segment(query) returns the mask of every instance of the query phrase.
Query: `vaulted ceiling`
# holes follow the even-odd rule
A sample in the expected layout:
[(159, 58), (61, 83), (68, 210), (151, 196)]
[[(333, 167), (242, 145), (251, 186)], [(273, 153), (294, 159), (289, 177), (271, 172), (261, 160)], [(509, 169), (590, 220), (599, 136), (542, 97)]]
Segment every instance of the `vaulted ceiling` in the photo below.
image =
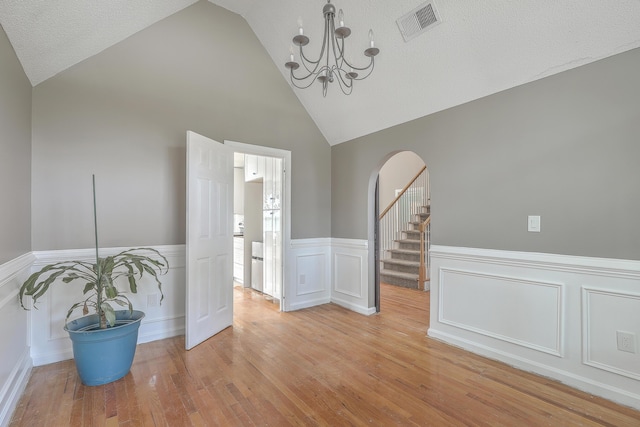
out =
[[(369, 28), (375, 31), (376, 46), (381, 50), (374, 73), (366, 80), (356, 82), (352, 95), (346, 97), (335, 87), (330, 87), (324, 99), (318, 84), (306, 90), (292, 89), (326, 138), (333, 145), (566, 70), (640, 46), (640, 0), (433, 0), (443, 22), (406, 43), (395, 20), (422, 4), (426, 0), (333, 0), (335, 7), (344, 9), (345, 24), (353, 30), (347, 42), (353, 61), (364, 65), (366, 60), (358, 54), (367, 47)], [(6, 32), (29, 79), (34, 86), (79, 62), (192, 4), (198, 0), (0, 0), (0, 23)], [(324, 0), (209, 0), (244, 17), (282, 74), (288, 80), (288, 71), (283, 65), (288, 59), (291, 38), (296, 34), (299, 17), (303, 20), (306, 35), (310, 36), (309, 57), (317, 53), (322, 32)]]

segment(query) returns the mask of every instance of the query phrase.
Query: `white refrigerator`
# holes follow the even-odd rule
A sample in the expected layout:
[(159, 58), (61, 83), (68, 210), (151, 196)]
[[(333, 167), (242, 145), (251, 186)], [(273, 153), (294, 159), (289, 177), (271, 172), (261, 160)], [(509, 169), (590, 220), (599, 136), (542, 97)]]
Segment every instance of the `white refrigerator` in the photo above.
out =
[(263, 292), (264, 274), (263, 275), (264, 255), (264, 246), (262, 242), (253, 241), (251, 247), (251, 287), (258, 291)]

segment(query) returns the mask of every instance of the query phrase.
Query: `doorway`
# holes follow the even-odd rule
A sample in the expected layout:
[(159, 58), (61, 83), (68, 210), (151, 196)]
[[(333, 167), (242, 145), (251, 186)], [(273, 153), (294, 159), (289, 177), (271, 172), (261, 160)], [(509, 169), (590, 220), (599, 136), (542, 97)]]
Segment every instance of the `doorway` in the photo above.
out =
[[(283, 272), (287, 261), (286, 247), (290, 244), (290, 207), (291, 181), (286, 171), (291, 163), (291, 155), (289, 151), (228, 141), (221, 143), (188, 130), (187, 135), (187, 193), (186, 268), (185, 346), (188, 350), (233, 324), (233, 227), (234, 151), (281, 159), (283, 178), (280, 183), (281, 194), (279, 198), (278, 231), (281, 243), (280, 252), (272, 254)], [(287, 311), (286, 299), (288, 282), (281, 273), (280, 310)]]
[(274, 304), (282, 311), (283, 281), (283, 237), (282, 208), (284, 161), (281, 157), (265, 156), (236, 151), (234, 157), (234, 286), (241, 286), (248, 291), (252, 291), (259, 297)]
[[(272, 298), (276, 299), (279, 310), (284, 312), (289, 310), (286, 297), (289, 285), (289, 281), (285, 273), (288, 260), (288, 249), (291, 238), (291, 206), (290, 202), (291, 188), (290, 170), (291, 166), (291, 151), (225, 140), (224, 144), (232, 149), (234, 153), (245, 157), (245, 184), (253, 182), (252, 188), (245, 187), (245, 204), (251, 196), (254, 201), (260, 196), (260, 201), (252, 206), (254, 218), (249, 218), (246, 213), (249, 206), (245, 206), (244, 224), (245, 228), (244, 257), (245, 288), (252, 283), (247, 283), (246, 277), (251, 278), (251, 241), (262, 241), (264, 254), (274, 262), (263, 265), (265, 279), (270, 279), (263, 282), (263, 294), (265, 284)], [(251, 220), (253, 224), (262, 223), (262, 231), (251, 233), (251, 229), (247, 230), (247, 226), (251, 227)], [(262, 176), (262, 185), (254, 185), (259, 183), (258, 176)]]
[(429, 289), (430, 204), (430, 190), (429, 175), (424, 162), (417, 154), (407, 151), (392, 154), (380, 168), (376, 180), (373, 198), (374, 226), (374, 278), (376, 311), (380, 313), (383, 303), (380, 283), (384, 283), (393, 286), (414, 289), (424, 291)]

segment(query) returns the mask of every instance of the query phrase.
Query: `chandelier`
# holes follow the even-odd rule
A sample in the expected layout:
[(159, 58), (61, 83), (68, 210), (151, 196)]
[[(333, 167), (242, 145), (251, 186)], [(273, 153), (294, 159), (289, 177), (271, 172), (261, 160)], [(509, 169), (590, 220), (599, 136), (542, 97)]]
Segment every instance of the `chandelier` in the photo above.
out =
[[(351, 94), (355, 80), (363, 80), (370, 75), (374, 67), (374, 57), (379, 53), (379, 49), (375, 47), (372, 30), (369, 30), (369, 47), (364, 50), (364, 55), (370, 58), (369, 64), (365, 67), (357, 67), (347, 60), (345, 49), (345, 40), (351, 33), (350, 28), (344, 26), (344, 15), (341, 8), (338, 13), (338, 28), (335, 27), (334, 19), (336, 14), (334, 5), (328, 0), (323, 9), (324, 21), (324, 33), (321, 50), (317, 60), (311, 60), (304, 54), (303, 49), (309, 42), (309, 38), (304, 34), (301, 19), (298, 20), (299, 28), (299, 34), (293, 37), (293, 43), (299, 47), (299, 53), (300, 61), (306, 70), (306, 74), (298, 77), (293, 73), (301, 67), (295, 60), (293, 45), (290, 50), (290, 61), (285, 63), (285, 67), (290, 69), (290, 79), (292, 84), (299, 89), (305, 89), (309, 87), (317, 80), (322, 84), (323, 95), (325, 98), (329, 83), (337, 81), (342, 92), (346, 95)], [(364, 76), (359, 76), (358, 72), (364, 72)]]

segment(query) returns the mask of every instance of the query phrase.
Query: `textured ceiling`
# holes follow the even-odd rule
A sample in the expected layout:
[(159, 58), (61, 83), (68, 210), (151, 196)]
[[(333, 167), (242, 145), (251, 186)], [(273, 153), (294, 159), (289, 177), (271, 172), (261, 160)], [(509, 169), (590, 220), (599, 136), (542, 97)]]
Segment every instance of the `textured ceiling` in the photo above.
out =
[[(376, 59), (376, 70), (367, 80), (356, 82), (352, 96), (345, 96), (335, 87), (330, 87), (327, 97), (323, 99), (319, 85), (305, 90), (293, 89), (329, 143), (333, 145), (426, 115), (640, 46), (640, 0), (495, 0), (485, 1), (463, 0), (434, 0), (443, 22), (407, 43), (403, 40), (395, 20), (424, 2), (420, 0), (375, 1), (371, 0), (334, 0), (335, 7), (344, 9), (345, 23), (354, 33), (346, 40), (354, 62), (366, 63), (359, 54), (367, 45), (367, 31), (373, 27), (381, 53)], [(0, 20), (32, 84), (37, 84), (195, 2), (195, 0), (0, 0)], [(287, 80), (289, 77), (284, 66), (299, 17), (303, 20), (306, 34), (311, 38), (308, 56), (317, 55), (322, 29), (322, 10), (325, 0), (209, 0), (244, 17)]]

